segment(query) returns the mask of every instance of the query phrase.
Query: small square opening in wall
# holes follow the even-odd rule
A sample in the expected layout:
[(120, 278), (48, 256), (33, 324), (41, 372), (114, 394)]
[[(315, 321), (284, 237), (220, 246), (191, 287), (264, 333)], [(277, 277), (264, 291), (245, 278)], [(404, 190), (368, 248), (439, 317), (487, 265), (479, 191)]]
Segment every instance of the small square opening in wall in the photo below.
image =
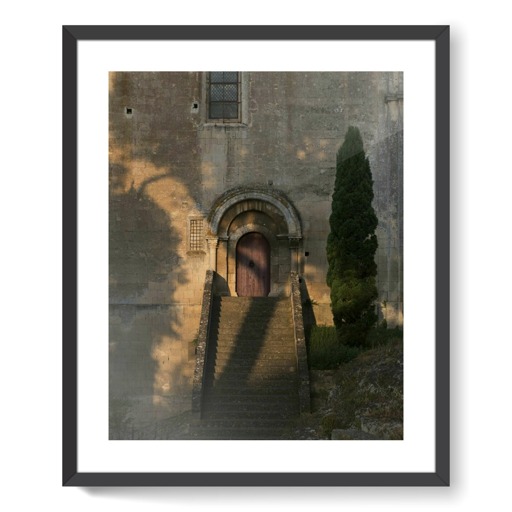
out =
[(132, 117), (133, 113), (133, 109), (130, 107), (125, 107), (125, 113), (126, 117)]
[(305, 254), (306, 257), (310, 256), (309, 255), (309, 251), (306, 251)]
[(191, 108), (191, 112), (193, 113), (197, 113), (199, 110), (199, 103), (195, 101), (192, 104)]

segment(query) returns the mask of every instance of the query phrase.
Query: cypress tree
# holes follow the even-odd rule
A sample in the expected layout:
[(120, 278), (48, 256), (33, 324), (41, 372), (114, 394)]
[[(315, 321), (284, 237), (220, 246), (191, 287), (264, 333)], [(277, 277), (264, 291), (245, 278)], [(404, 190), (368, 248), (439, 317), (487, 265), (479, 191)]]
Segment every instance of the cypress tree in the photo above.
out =
[(364, 345), (369, 331), (376, 322), (374, 303), (377, 297), (376, 279), (377, 267), (374, 259), (377, 246), (375, 231), (378, 221), (372, 205), (373, 195), (373, 182), (369, 162), (365, 154), (362, 140), (359, 130), (354, 127), (349, 127), (342, 145), (337, 154), (335, 187), (332, 199), (332, 212), (330, 218), (330, 232), (327, 242), (327, 256), (328, 262), (327, 283), (331, 290), (331, 306), (339, 342), (348, 345)]

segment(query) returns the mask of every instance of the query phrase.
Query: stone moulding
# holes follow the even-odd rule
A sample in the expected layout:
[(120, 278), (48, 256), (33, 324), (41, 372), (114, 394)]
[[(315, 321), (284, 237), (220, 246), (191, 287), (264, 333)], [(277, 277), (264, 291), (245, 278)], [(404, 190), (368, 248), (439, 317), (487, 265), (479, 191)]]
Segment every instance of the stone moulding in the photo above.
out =
[(225, 192), (222, 196), (217, 199), (212, 208), (208, 220), (209, 229), (212, 234), (218, 236), (222, 236), (226, 233), (219, 233), (219, 226), (223, 216), (234, 205), (247, 200), (258, 200), (273, 205), (283, 216), (286, 221), (288, 228), (288, 236), (302, 238), (302, 233), (299, 215), (294, 207), (284, 194), (276, 190), (245, 187), (239, 187)]
[(310, 413), (311, 409), (310, 400), (310, 386), (308, 365), (303, 318), (299, 276), (297, 272), (293, 271), (290, 273), (291, 291), (290, 295), (291, 299), (292, 314), (297, 360), (297, 367), (299, 382), (299, 406), (301, 414)]
[(204, 373), (206, 364), (207, 350), (207, 341), (209, 336), (211, 312), (213, 300), (214, 288), (214, 276), (215, 272), (211, 270), (207, 270), (205, 280), (202, 300), (202, 304), (198, 336), (198, 341), (196, 351), (196, 361), (193, 379), (192, 402), (192, 412), (199, 416), (201, 413), (204, 378)]

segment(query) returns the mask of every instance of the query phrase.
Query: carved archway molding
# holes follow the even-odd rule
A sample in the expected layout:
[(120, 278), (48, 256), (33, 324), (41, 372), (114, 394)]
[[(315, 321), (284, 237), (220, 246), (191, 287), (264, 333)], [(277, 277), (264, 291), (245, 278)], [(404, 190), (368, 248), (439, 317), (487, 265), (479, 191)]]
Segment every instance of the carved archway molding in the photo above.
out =
[[(208, 243), (209, 255), (209, 267), (225, 279), (229, 290), (235, 290), (236, 286), (234, 269), (236, 268), (236, 257), (234, 252), (237, 240), (245, 233), (252, 231), (264, 234), (271, 244), (271, 295), (282, 293), (289, 282), (289, 271), (298, 271), (299, 265), (300, 244), (302, 239), (302, 230), (299, 216), (293, 205), (282, 192), (272, 189), (240, 187), (227, 191), (216, 200), (207, 219), (208, 225), (206, 238)], [(267, 227), (262, 223), (248, 223), (241, 226), (233, 226), (233, 222), (247, 212), (260, 212), (268, 216), (275, 221), (274, 228)], [(283, 251), (289, 251), (288, 258)]]
[[(272, 189), (264, 189), (244, 187), (239, 187), (226, 192), (216, 200), (208, 217), (208, 237), (224, 237), (228, 235), (220, 229), (222, 219), (227, 212), (236, 204), (241, 204), (240, 213), (244, 211), (243, 203), (250, 201), (261, 201), (269, 204), (275, 207), (285, 219), (288, 229), (287, 237), (301, 240), (302, 236), (302, 230), (299, 216), (295, 208), (282, 192)], [(250, 206), (247, 204), (247, 210)]]

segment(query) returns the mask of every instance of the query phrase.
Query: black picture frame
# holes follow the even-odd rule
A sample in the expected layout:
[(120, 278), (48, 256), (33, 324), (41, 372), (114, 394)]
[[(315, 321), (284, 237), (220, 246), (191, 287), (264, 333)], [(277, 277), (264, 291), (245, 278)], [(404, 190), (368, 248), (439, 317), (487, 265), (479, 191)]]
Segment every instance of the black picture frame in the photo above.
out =
[[(450, 125), (449, 92), (449, 26), (62, 26), (63, 86), (63, 356), (63, 463), (62, 486), (448, 486), (450, 481), (449, 302), (449, 129)], [(435, 42), (435, 227), (436, 231), (435, 266), (435, 471), (431, 473), (159, 473), (83, 473), (77, 471), (77, 413), (78, 409), (77, 396), (77, 244), (78, 240), (77, 219), (77, 96), (78, 42), (88, 40), (173, 40), (183, 40), (365, 40), (429, 40)]]

